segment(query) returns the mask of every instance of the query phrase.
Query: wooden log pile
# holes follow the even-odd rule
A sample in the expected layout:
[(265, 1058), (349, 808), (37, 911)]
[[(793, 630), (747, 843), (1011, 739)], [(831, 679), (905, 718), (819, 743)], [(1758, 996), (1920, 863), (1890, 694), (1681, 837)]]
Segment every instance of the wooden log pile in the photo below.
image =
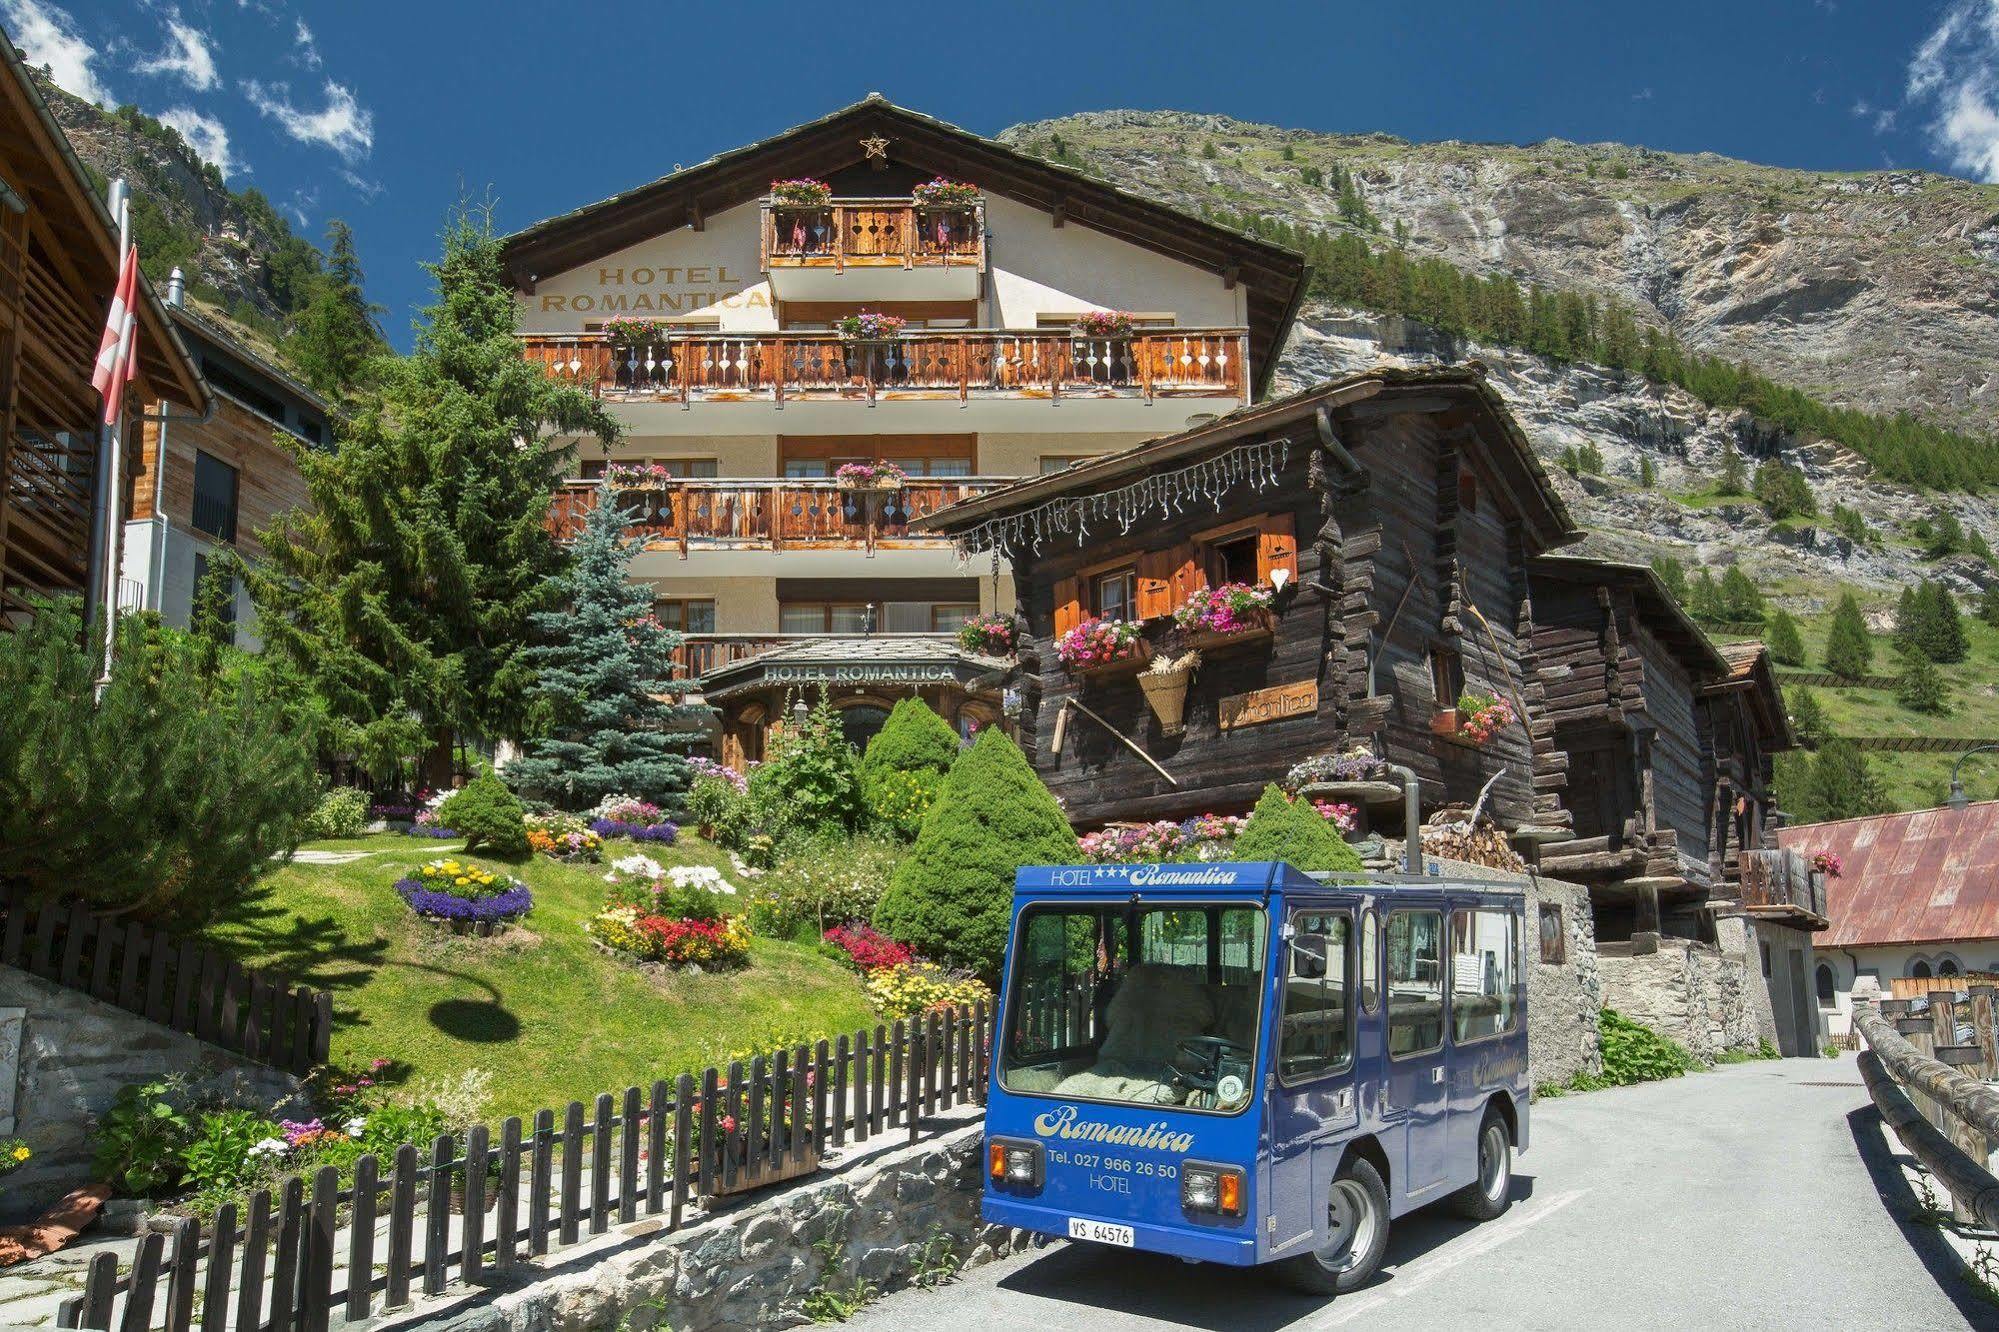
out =
[(1527, 864), (1512, 846), (1505, 832), (1489, 818), (1460, 806), (1439, 810), (1426, 821), (1423, 834), (1423, 848), (1426, 854), (1506, 871), (1525, 872)]

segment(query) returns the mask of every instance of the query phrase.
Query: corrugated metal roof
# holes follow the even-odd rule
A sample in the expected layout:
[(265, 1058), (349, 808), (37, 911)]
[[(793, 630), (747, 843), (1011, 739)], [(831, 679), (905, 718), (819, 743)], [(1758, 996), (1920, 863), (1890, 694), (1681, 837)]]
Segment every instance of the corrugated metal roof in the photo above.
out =
[(1974, 803), (1960, 813), (1947, 807), (1781, 829), (1779, 845), (1809, 855), (1823, 851), (1835, 852), (1843, 862), (1843, 875), (1827, 882), (1830, 929), (1815, 939), (1815, 947), (1824, 948), (1999, 939), (1999, 801)]

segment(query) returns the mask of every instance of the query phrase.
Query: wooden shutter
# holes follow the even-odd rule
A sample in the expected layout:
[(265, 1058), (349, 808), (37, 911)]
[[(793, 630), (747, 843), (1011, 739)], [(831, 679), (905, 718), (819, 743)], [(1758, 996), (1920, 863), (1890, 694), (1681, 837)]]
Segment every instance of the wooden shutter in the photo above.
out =
[(1191, 543), (1173, 547), (1167, 555), (1170, 571), (1170, 599), (1173, 609), (1183, 605), (1195, 591), (1207, 585), (1207, 579), (1195, 546)]
[(1176, 551), (1170, 549), (1143, 553), (1139, 557), (1136, 574), (1136, 616), (1142, 620), (1169, 615), (1176, 607), (1173, 597), (1172, 580)]
[(1280, 569), (1285, 571), (1288, 583), (1295, 585), (1298, 577), (1297, 550), (1293, 514), (1286, 512), (1263, 516), (1258, 523), (1257, 579), (1259, 583), (1270, 584), (1274, 573)]
[(1081, 624), (1083, 617), (1081, 594), (1082, 589), (1080, 577), (1069, 577), (1057, 580), (1054, 594), (1053, 633), (1058, 638)]

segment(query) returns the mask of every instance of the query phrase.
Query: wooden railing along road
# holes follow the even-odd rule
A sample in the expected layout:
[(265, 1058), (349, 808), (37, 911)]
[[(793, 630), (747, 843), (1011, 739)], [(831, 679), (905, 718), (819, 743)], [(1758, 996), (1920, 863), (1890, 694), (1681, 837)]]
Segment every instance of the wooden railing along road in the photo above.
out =
[(582, 386), (601, 398), (631, 401), (785, 401), (799, 399), (853, 399), (1092, 398), (1221, 397), (1247, 402), (1247, 335), (1243, 329), (1143, 329), (1127, 337), (1083, 337), (1066, 330), (929, 330), (881, 341), (849, 341), (832, 332), (688, 333), (641, 346), (615, 346), (601, 333), (523, 335), (523, 354), (553, 377)]
[(206, 1228), (190, 1217), (176, 1222), (171, 1239), (156, 1231), (143, 1237), (131, 1268), (123, 1274), (110, 1251), (92, 1258), (82, 1292), (61, 1305), (57, 1326), (142, 1332), (326, 1332), (336, 1310), (351, 1324), (459, 1286), (512, 1280), (539, 1258), (647, 1215), (670, 1233), (696, 1220), (703, 1200), (807, 1176), (825, 1153), (897, 1132), (912, 1142), (943, 1126), (925, 1117), (984, 1099), (990, 1023), (983, 1002), (765, 1056), (639, 1086), (534, 1115), (400, 1147), (388, 1160), (362, 1156), (347, 1187), (331, 1166), (221, 1207)]
[(952, 267), (984, 269), (985, 212), (983, 202), (957, 207), (923, 207), (906, 197), (881, 199), (836, 199), (823, 206), (803, 207), (763, 203), (761, 210), (761, 252), (763, 272), (776, 267), (829, 267), (839, 272), (848, 266)]
[[(682, 481), (661, 489), (618, 490), (618, 502), (629, 516), (625, 531), (652, 549), (675, 548), (684, 559), (695, 544), (738, 548), (859, 547), (872, 551), (880, 543), (942, 547), (944, 538), (908, 534), (908, 524), (958, 501), (994, 490), (1017, 477), (914, 478), (899, 490), (876, 492), (849, 491), (828, 480), (762, 478)], [(556, 490), (550, 510), (550, 525), (558, 541), (573, 540), (605, 491), (598, 481), (568, 482)]]
[(1999, 1231), (1999, 1183), (1990, 1170), (1990, 1154), (1999, 1137), (1999, 1057), (1999, 1027), (1995, 1027), (1995, 1004), (1999, 991), (1979, 985), (1966, 992), (1933, 992), (1924, 998), (1855, 1003), (1854, 1026), (1869, 1047), (1857, 1056), (1860, 1072), (1883, 1119), (1926, 1170), (1948, 1188), (1956, 1220)]

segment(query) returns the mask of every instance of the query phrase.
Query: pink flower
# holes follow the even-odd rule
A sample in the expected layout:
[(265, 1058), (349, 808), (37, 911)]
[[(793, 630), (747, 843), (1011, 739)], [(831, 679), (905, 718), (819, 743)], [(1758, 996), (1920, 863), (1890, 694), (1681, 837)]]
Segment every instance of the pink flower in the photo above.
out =
[(724, 1115), (721, 1119), (720, 1123), (724, 1132), (733, 1133), (737, 1127), (737, 1119), (732, 1115)]

